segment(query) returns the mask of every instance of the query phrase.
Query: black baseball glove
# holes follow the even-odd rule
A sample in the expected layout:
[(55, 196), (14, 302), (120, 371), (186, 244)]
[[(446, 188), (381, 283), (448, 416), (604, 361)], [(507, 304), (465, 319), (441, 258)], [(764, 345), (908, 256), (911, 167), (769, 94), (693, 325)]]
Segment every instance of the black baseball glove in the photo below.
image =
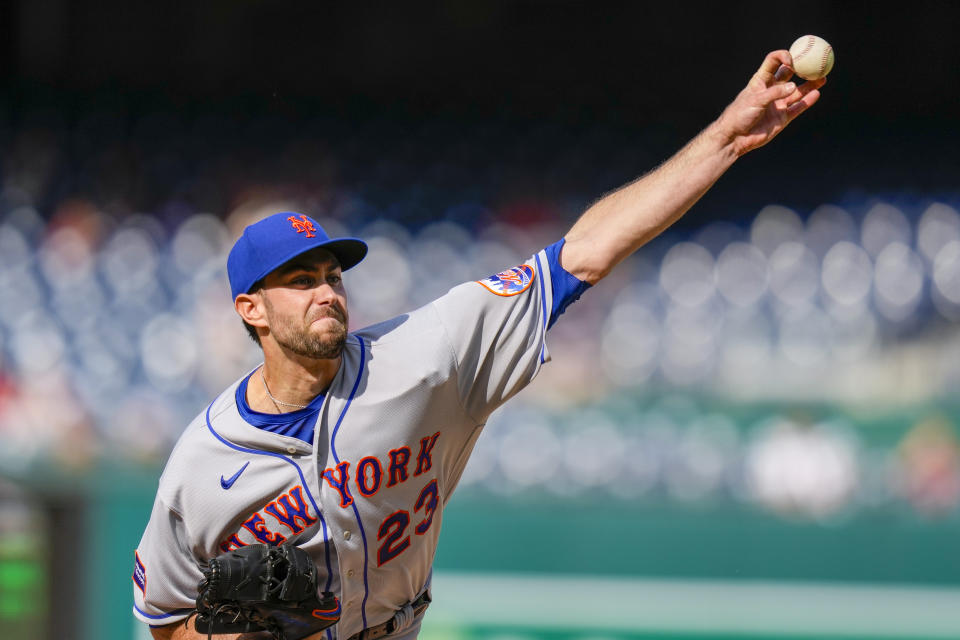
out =
[(340, 603), (332, 593), (318, 591), (317, 570), (312, 560), (305, 551), (289, 544), (273, 547), (257, 544), (243, 547), (211, 559), (198, 588), (195, 627), (201, 633), (213, 634), (267, 631), (277, 640), (301, 640), (336, 623), (340, 617)]

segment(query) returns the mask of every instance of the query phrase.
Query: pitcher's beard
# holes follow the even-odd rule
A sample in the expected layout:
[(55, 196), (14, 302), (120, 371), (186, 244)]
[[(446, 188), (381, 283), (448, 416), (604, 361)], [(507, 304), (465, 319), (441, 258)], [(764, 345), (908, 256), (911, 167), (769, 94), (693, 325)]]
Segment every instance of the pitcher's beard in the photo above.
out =
[(276, 343), (298, 355), (316, 359), (333, 359), (340, 356), (345, 345), (347, 334), (347, 315), (338, 309), (329, 308), (316, 319), (327, 318), (335, 320), (332, 328), (320, 335), (311, 334), (307, 329), (297, 329), (277, 315), (268, 300), (267, 305), (268, 315)]
[(299, 355), (316, 359), (332, 359), (340, 356), (345, 345), (347, 333), (344, 325), (338, 323), (337, 330), (322, 336), (317, 336), (301, 333), (288, 336), (276, 336), (278, 344)]

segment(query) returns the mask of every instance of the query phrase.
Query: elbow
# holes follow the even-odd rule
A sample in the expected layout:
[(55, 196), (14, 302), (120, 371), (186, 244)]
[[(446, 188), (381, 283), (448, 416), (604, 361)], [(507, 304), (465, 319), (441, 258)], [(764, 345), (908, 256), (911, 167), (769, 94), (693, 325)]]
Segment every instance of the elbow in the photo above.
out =
[(610, 273), (612, 269), (612, 265), (605, 261), (598, 259), (586, 259), (573, 262), (569, 265), (563, 263), (563, 268), (576, 278), (592, 285), (596, 284)]
[(596, 284), (610, 273), (611, 269), (609, 265), (603, 264), (598, 261), (595, 263), (585, 263), (579, 265), (570, 273), (580, 280), (589, 283), (591, 286)]
[(581, 281), (594, 285), (609, 274), (614, 264), (605, 258), (602, 251), (590, 243), (572, 241), (568, 237), (561, 251), (560, 258), (560, 263), (563, 269)]

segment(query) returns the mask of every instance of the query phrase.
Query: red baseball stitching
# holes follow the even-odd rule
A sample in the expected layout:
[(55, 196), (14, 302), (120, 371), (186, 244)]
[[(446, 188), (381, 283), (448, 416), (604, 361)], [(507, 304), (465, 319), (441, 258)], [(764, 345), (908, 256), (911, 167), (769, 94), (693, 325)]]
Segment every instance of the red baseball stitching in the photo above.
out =
[[(793, 57), (794, 63), (795, 63), (811, 51), (816, 40), (815, 36), (808, 36), (805, 47)], [(826, 68), (828, 56), (832, 51), (832, 46), (828, 45), (824, 51), (819, 69), (819, 73), (823, 73)]]
[(820, 72), (823, 73), (827, 66), (828, 57), (832, 52), (832, 47), (828, 46), (824, 51), (823, 56), (821, 62)]

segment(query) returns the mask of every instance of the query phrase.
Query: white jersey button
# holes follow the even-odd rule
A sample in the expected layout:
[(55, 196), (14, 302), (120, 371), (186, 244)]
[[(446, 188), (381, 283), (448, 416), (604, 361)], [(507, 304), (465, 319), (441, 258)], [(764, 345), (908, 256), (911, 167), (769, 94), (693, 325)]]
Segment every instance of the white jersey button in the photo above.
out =
[(355, 575), (355, 571), (351, 569), (347, 571), (347, 575), (348, 577), (352, 577)]
[(349, 540), (351, 537), (351, 532), (348, 530), (347, 530), (343, 532), (343, 536), (345, 540)]
[(297, 452), (297, 448), (296, 447), (291, 445), (287, 447), (287, 452), (290, 454), (294, 454)]

